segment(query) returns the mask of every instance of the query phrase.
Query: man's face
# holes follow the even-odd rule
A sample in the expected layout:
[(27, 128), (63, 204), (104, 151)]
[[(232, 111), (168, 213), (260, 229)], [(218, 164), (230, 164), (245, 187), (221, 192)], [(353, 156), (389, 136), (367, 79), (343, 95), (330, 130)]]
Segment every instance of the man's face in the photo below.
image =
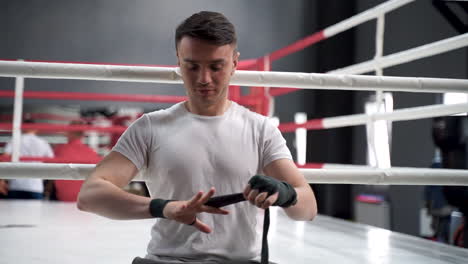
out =
[(238, 54), (235, 50), (233, 45), (227, 45), (219, 46), (211, 44), (205, 41), (186, 36), (181, 39), (177, 49), (178, 64), (182, 73), (182, 77), (190, 102), (197, 105), (206, 107), (223, 104), (227, 99), (229, 82), (236, 68), (238, 60)]

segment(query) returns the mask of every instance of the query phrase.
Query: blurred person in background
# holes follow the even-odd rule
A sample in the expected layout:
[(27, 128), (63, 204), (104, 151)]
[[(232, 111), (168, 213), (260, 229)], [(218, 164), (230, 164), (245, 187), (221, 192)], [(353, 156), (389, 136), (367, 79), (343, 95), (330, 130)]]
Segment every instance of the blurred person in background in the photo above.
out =
[[(441, 150), (442, 163), (442, 168), (453, 169), (468, 169), (468, 116), (446, 116), (444, 117), (437, 117), (433, 119), (432, 134), (435, 145)], [(455, 207), (462, 213), (465, 220), (465, 224), (462, 223), (458, 230), (457, 234), (453, 234), (456, 239), (452, 242), (456, 245), (467, 248), (468, 246), (468, 225), (466, 225), (466, 221), (468, 214), (468, 186), (443, 186), (442, 189), (443, 194), (448, 204)]]
[[(95, 150), (83, 143), (84, 133), (83, 131), (67, 131), (66, 134), (67, 140), (67, 144), (60, 144), (54, 148), (55, 157), (65, 163), (73, 163), (96, 164), (102, 159)], [(82, 184), (83, 184), (83, 180), (56, 180), (48, 182), (46, 189), (50, 199), (68, 202), (75, 202)], [(86, 121), (76, 120), (70, 123), (71, 126), (82, 125), (86, 125)]]
[[(42, 199), (44, 195), (44, 187), (42, 179), (12, 179), (7, 181), (2, 181), (0, 184), (0, 198), (11, 199)], [(54, 154), (52, 149), (48, 142), (38, 136), (37, 135), (37, 129), (25, 129), (21, 137), (20, 146), (20, 157), (53, 158)], [(7, 160), (11, 160), (11, 156), (13, 149), (12, 142), (8, 142), (5, 147), (5, 151), (2, 158)], [(33, 119), (25, 119), (23, 123), (33, 123)]]

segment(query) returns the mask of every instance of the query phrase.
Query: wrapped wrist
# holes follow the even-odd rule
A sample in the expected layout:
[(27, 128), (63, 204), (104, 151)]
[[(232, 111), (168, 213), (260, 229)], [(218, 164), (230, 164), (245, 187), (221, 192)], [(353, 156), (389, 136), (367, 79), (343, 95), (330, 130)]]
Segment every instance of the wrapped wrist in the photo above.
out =
[(173, 200), (156, 199), (152, 199), (150, 203), (149, 208), (150, 213), (153, 217), (160, 218), (166, 218), (163, 213), (163, 211), (166, 205)]
[(293, 186), (286, 182), (282, 181), (279, 190), (278, 189), (279, 193), (278, 200), (272, 205), (283, 207), (289, 207), (295, 205), (297, 202), (297, 193), (293, 187)]
[(273, 205), (283, 207), (289, 207), (295, 205), (297, 202), (297, 194), (293, 186), (286, 182), (277, 180), (271, 177), (260, 175), (255, 175), (248, 181), (252, 189), (256, 189), (260, 192), (267, 192), (269, 196), (277, 192), (278, 192), (278, 198)]

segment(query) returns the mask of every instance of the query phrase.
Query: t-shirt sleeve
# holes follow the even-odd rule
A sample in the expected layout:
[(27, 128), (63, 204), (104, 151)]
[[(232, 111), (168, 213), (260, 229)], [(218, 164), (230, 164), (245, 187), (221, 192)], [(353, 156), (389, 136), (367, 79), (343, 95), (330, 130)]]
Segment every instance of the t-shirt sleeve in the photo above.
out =
[(4, 151), (5, 154), (11, 155), (12, 153), (12, 145), (9, 141), (5, 146)]
[(128, 127), (126, 131), (122, 135), (112, 150), (118, 152), (123, 155), (127, 158), (140, 170), (147, 166), (148, 151), (150, 148), (150, 138), (149, 133), (151, 132), (150, 128), (149, 119), (147, 115), (143, 115)]
[(54, 153), (50, 145), (46, 142), (45, 143), (45, 149), (44, 149), (45, 151), (44, 156), (49, 158), (53, 158), (54, 157)]
[(292, 155), (286, 144), (286, 141), (277, 127), (270, 121), (266, 119), (264, 124), (263, 139), (263, 158), (262, 160), (263, 164), (262, 168), (263, 168), (273, 161), (280, 159), (284, 159), (284, 158), (292, 160)]

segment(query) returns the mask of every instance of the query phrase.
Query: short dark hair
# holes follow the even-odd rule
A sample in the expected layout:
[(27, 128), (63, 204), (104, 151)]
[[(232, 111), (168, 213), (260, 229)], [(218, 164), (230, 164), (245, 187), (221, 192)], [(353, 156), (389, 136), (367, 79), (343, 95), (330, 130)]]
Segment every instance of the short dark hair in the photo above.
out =
[(198, 39), (204, 40), (215, 45), (219, 45), (220, 46), (229, 44), (236, 45), (237, 43), (237, 39), (234, 25), (221, 13), (209, 11), (202, 11), (192, 15), (183, 21), (177, 28), (175, 34), (175, 40), (176, 50), (181, 40), (184, 36), (189, 36)]

